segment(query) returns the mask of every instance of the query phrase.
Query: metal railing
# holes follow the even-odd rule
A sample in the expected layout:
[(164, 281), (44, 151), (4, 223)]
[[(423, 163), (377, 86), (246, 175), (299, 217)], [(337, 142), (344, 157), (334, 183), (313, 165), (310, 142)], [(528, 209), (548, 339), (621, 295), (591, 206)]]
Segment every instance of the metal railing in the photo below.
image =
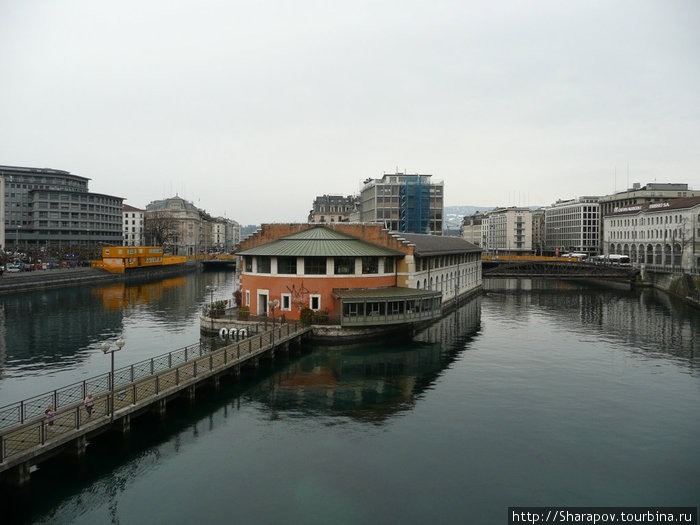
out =
[[(30, 452), (33, 448), (80, 429), (85, 424), (102, 420), (102, 424), (108, 424), (110, 413), (141, 403), (148, 404), (156, 397), (170, 390), (178, 390), (194, 384), (196, 380), (245, 361), (249, 358), (262, 353), (282, 341), (292, 339), (310, 328), (295, 323), (280, 325), (214, 351), (202, 353), (200, 345), (189, 346), (115, 371), (114, 406), (110, 407), (109, 373), (95, 378), (100, 382), (93, 383), (89, 380), (30, 399), (32, 408), (41, 400), (51, 404), (54, 399), (62, 403), (62, 408), (55, 408), (54, 420), (49, 420), (45, 415), (35, 416), (32, 420), (18, 423), (0, 430), (0, 464), (11, 458)], [(82, 390), (88, 384), (101, 387), (101, 392), (94, 396), (93, 414), (88, 414), (83, 405)], [(16, 404), (23, 410), (27, 408), (28, 399)]]
[[(19, 424), (44, 416), (44, 411), (50, 404), (56, 412), (61, 409), (83, 401), (87, 394), (100, 395), (109, 391), (110, 380), (110, 371), (98, 376), (4, 406), (0, 408), (0, 429)], [(115, 388), (119, 385), (132, 382), (158, 373), (164, 370), (200, 357), (209, 351), (198, 343), (191, 345), (115, 370), (114, 384)], [(259, 333), (261, 327), (257, 323), (248, 327), (248, 336)]]

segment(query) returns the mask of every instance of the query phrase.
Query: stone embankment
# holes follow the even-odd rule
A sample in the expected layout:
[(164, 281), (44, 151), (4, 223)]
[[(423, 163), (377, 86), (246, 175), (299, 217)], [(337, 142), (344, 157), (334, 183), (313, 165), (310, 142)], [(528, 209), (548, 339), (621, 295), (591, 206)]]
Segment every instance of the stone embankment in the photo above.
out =
[(59, 268), (47, 270), (37, 270), (29, 272), (5, 272), (0, 279), (0, 294), (20, 292), (39, 289), (64, 287), (96, 283), (113, 283), (127, 281), (133, 279), (163, 278), (168, 276), (179, 275), (195, 270), (200, 266), (195, 262), (185, 264), (139, 270), (126, 275), (122, 274), (113, 274), (103, 270), (86, 267), (66, 268)]
[(642, 279), (641, 284), (654, 287), (682, 300), (696, 308), (700, 308), (700, 276), (686, 273), (667, 273), (646, 271), (641, 274)]

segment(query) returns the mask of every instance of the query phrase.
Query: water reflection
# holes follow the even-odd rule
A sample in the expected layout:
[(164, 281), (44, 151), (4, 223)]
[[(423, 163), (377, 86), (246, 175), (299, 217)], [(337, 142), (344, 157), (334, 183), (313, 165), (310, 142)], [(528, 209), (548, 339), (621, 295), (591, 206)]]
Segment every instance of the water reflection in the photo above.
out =
[(471, 339), (479, 332), (481, 298), (477, 297), (420, 333), (413, 340), (399, 344), (367, 345), (360, 349), (352, 348), (314, 346), (312, 354), (303, 357), (275, 374), (250, 392), (251, 399), (264, 399), (271, 419), (279, 417), (282, 412), (291, 417), (306, 417), (313, 415), (340, 416), (377, 424), (381, 424), (398, 413), (411, 409), (424, 390), (434, 384), (438, 376), (455, 361)]
[[(217, 288), (214, 299), (231, 298), (235, 279), (234, 272), (199, 272), (163, 280), (80, 286), (58, 289), (39, 290), (0, 296), (0, 389), (2, 393), (0, 405), (77, 381), (104, 371), (104, 364), (98, 344), (121, 336), (127, 340), (127, 350), (117, 356), (118, 361), (134, 362), (171, 351), (199, 341), (199, 312), (211, 298), (205, 287), (210, 284)], [(20, 385), (16, 382), (32, 376), (33, 383)], [(40, 377), (54, 376), (52, 381), (36, 381)]]
[[(588, 332), (606, 340), (622, 344), (632, 351), (650, 357), (674, 357), (689, 360), (698, 357), (700, 349), (700, 317), (696, 309), (653, 289), (630, 289), (627, 285), (529, 280), (516, 286), (509, 280), (490, 280), (487, 289), (489, 303), (494, 304), (501, 315), (512, 317), (514, 323), (524, 322), (528, 319), (523, 314), (533, 307), (550, 312), (569, 330)], [(523, 286), (529, 289), (528, 293), (511, 293)]]

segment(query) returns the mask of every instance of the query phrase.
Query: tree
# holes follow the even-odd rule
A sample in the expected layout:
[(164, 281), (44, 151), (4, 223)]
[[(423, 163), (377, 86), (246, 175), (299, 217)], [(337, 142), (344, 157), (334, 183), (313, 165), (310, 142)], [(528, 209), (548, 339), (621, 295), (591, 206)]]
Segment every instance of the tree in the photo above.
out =
[(176, 240), (178, 231), (176, 222), (169, 214), (162, 211), (147, 212), (144, 223), (144, 232), (147, 245), (156, 246), (162, 246), (164, 249)]

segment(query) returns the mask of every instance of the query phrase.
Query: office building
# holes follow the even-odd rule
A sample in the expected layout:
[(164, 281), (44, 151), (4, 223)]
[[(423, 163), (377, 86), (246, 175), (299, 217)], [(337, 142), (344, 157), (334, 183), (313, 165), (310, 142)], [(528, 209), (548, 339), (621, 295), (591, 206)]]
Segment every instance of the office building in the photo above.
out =
[(123, 198), (88, 191), (88, 179), (65, 171), (53, 169), (9, 166), (0, 166), (0, 193), (3, 197), (0, 206), (0, 243), (5, 251), (36, 251), (38, 259), (41, 252), (60, 252), (80, 250), (84, 256), (95, 255), (103, 245), (122, 245)]
[(443, 229), (443, 209), (444, 183), (431, 180), (432, 175), (396, 173), (386, 174), (380, 179), (366, 179), (360, 195), (360, 221), (365, 222), (381, 223), (386, 228), (397, 232), (442, 235)]

